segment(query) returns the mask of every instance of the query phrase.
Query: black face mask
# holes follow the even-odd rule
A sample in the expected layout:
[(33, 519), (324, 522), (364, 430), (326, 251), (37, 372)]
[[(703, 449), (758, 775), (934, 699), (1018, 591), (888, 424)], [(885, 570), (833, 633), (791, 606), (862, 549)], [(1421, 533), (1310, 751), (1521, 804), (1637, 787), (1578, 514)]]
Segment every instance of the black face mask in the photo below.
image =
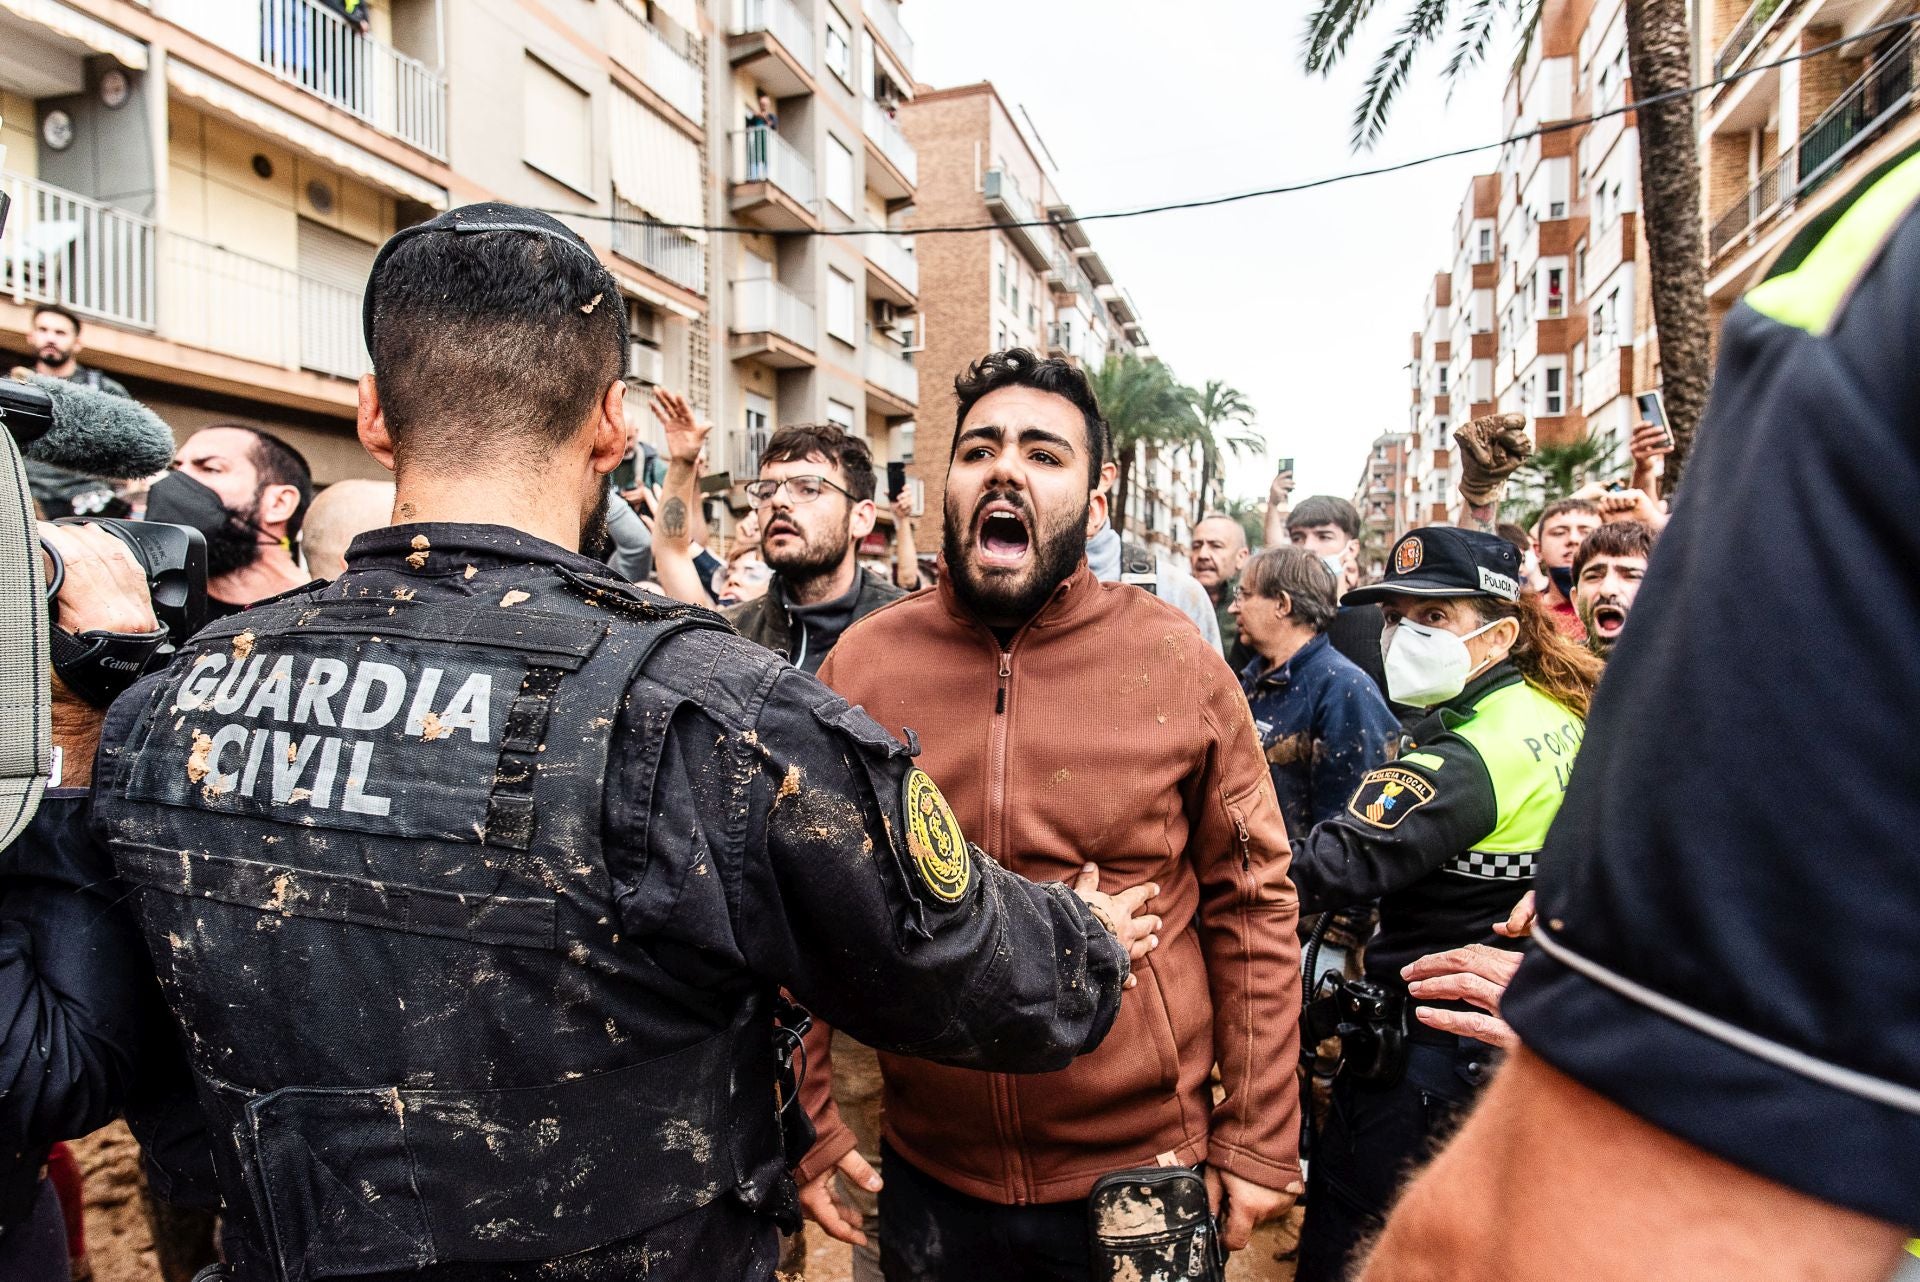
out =
[(219, 578), (253, 564), (259, 558), (262, 544), (259, 530), (249, 516), (231, 513), (214, 490), (177, 469), (156, 480), (147, 492), (146, 520), (187, 526), (198, 530), (206, 540), (208, 577)]
[(1553, 585), (1558, 589), (1562, 596), (1570, 600), (1574, 584), (1574, 572), (1571, 566), (1547, 567), (1547, 572)]

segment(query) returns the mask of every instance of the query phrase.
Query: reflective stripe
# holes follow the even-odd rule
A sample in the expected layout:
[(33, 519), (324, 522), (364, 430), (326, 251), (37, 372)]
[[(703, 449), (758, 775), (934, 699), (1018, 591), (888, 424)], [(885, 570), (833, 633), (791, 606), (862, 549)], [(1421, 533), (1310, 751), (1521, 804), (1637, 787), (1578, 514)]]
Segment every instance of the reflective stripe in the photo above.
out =
[(1537, 922), (1533, 938), (1543, 951), (1570, 969), (1636, 1003), (1722, 1043), (1798, 1075), (1861, 1098), (1920, 1116), (1920, 1090), (1834, 1065), (1700, 1011), (1616, 973), (1580, 955), (1558, 941), (1544, 925)]
[(1830, 330), (1855, 282), (1865, 273), (1902, 218), (1920, 196), (1920, 155), (1901, 163), (1853, 200), (1850, 207), (1798, 266), (1755, 287), (1744, 297), (1747, 305), (1774, 321), (1821, 336)]

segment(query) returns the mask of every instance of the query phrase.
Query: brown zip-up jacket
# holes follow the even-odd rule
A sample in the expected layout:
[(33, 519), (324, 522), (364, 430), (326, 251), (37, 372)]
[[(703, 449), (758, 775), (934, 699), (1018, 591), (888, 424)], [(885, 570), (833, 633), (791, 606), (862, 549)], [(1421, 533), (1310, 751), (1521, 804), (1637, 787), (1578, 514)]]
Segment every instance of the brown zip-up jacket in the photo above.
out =
[[(879, 609), (844, 633), (818, 676), (902, 739), (910, 727), (922, 737), (921, 765), (945, 793), (966, 836), (1002, 864), (1034, 880), (1070, 880), (1087, 861), (1099, 864), (1104, 892), (1155, 880), (1163, 889), (1151, 909), (1165, 919), (1158, 949), (1134, 968), (1139, 976), (1104, 1043), (1060, 1072), (1029, 1076), (986, 1073), (884, 1054), (884, 1136), (903, 1157), (950, 1188), (1003, 1205), (1080, 1199), (1104, 1173), (1160, 1161), (1205, 1162), (1276, 1190), (1298, 1180), (1297, 1028), (1300, 1006), (1295, 890), (1288, 876), (1290, 845), (1246, 701), (1224, 660), (1174, 607), (1135, 587), (1097, 582), (1083, 563), (1006, 648), (960, 604), (943, 569), (939, 586)], [(820, 1135), (798, 1171), (803, 1181), (834, 1164), (855, 1142), (831, 1103), (828, 1030), (815, 1025), (802, 1095)], [(1217, 1061), (1226, 1094), (1215, 1105), (1209, 1075)]]

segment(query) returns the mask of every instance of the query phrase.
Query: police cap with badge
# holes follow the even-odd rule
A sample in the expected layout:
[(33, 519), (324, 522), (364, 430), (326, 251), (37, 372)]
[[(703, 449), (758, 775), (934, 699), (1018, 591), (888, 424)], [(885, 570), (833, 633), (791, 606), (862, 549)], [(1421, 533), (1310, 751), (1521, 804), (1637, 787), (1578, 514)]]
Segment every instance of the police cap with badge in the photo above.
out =
[(1520, 595), (1521, 557), (1513, 543), (1494, 535), (1447, 526), (1428, 526), (1409, 532), (1394, 545), (1383, 580), (1348, 591), (1340, 600), (1343, 606), (1378, 602), (1395, 595), (1443, 597), (1489, 596), (1513, 603)]

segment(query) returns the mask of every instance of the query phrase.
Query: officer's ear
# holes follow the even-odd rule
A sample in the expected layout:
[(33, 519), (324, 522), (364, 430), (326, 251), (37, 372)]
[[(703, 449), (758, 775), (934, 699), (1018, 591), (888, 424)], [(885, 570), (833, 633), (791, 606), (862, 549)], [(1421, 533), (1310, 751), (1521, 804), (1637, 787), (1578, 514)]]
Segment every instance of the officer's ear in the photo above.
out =
[(359, 441), (373, 458), (389, 471), (395, 470), (395, 454), (393, 442), (385, 422), (374, 375), (368, 372), (358, 379), (356, 430)]
[(1488, 664), (1499, 662), (1509, 656), (1519, 640), (1521, 628), (1520, 620), (1516, 615), (1502, 619), (1482, 637), (1487, 643)]
[(627, 384), (622, 378), (610, 383), (598, 405), (591, 452), (591, 464), (595, 474), (604, 475), (618, 467), (626, 454), (630, 435), (626, 420), (625, 403)]

